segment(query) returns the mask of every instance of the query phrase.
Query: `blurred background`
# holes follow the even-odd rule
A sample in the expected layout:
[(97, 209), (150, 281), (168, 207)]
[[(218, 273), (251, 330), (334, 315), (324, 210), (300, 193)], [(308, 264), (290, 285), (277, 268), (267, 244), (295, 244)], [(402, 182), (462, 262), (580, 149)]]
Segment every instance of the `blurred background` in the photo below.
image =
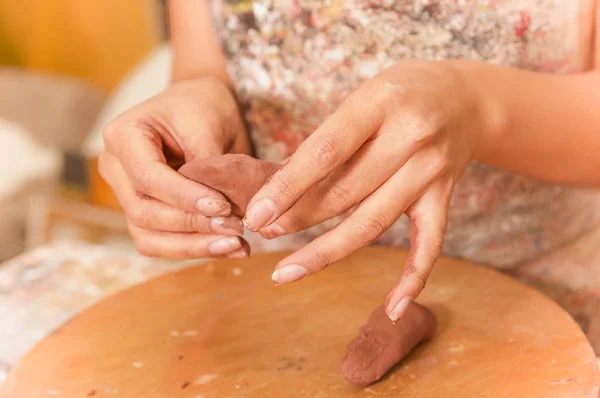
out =
[(110, 190), (98, 176), (95, 161), (102, 147), (102, 127), (115, 115), (159, 91), (169, 83), (169, 49), (167, 43), (165, 3), (159, 0), (0, 0), (0, 220), (0, 263), (41, 244), (68, 239), (127, 244), (125, 224)]
[[(78, 313), (109, 295), (159, 275), (197, 263), (144, 257), (136, 253), (128, 236), (125, 220), (111, 190), (98, 174), (97, 159), (103, 148), (102, 132), (107, 123), (120, 113), (166, 88), (169, 84), (171, 58), (167, 31), (166, 0), (0, 0), (0, 385), (24, 353)], [(600, 294), (597, 289), (556, 283), (546, 266), (541, 263), (523, 272), (535, 276), (528, 282), (534, 286), (538, 279), (551, 282), (543, 290), (569, 310), (595, 344), (596, 352), (600, 352)], [(249, 10), (250, 0), (234, 0), (239, 9)], [(576, 282), (588, 278), (582, 271)], [(559, 263), (569, 264), (564, 258), (557, 257)], [(596, 253), (596, 240), (590, 246)], [(518, 22), (525, 14), (517, 14)], [(563, 278), (559, 271), (555, 278)]]
[(99, 176), (96, 165), (102, 146), (102, 128), (118, 114), (165, 88), (170, 81), (170, 50), (167, 39), (165, 0), (0, 0), (0, 385), (18, 359), (36, 343), (85, 308), (110, 294), (153, 277), (189, 265), (183, 262), (146, 258), (137, 254), (128, 236), (124, 219), (112, 192)]

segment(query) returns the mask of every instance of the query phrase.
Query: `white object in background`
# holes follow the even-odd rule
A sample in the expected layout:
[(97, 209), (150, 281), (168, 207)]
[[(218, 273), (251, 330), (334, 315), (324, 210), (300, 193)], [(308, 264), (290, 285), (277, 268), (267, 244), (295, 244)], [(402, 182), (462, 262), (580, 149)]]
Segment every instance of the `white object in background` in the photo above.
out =
[(61, 166), (61, 157), (59, 152), (39, 145), (30, 135), (26, 129), (19, 125), (0, 118), (0, 200), (14, 195), (20, 191), (27, 183), (40, 178), (51, 177), (57, 175)]
[(104, 127), (119, 114), (153, 96), (169, 86), (171, 75), (171, 49), (169, 43), (162, 45), (151, 53), (124, 78), (114, 92), (106, 102), (82, 147), (85, 155), (92, 157), (99, 155), (104, 149), (102, 134)]

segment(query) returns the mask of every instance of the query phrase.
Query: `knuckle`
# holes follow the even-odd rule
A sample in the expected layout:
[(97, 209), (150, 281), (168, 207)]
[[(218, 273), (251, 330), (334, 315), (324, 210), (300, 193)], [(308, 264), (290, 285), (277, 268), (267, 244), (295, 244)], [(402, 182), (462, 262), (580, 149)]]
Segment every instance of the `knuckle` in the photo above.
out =
[(288, 201), (294, 201), (296, 198), (294, 187), (295, 186), (294, 182), (296, 179), (284, 168), (279, 172), (274, 174), (270, 182), (271, 186), (275, 189), (277, 195)]
[(103, 139), (106, 144), (110, 144), (114, 142), (118, 137), (121, 129), (120, 124), (119, 117), (111, 121), (104, 127), (103, 132)]
[(134, 239), (134, 243), (135, 247), (139, 254), (143, 256), (149, 257), (153, 257), (157, 256), (157, 253), (155, 248), (154, 245), (149, 244), (146, 240), (140, 237)]
[(138, 253), (143, 256), (149, 257), (153, 257), (157, 254), (155, 249), (155, 245), (152, 245), (148, 240), (144, 231), (135, 227), (134, 223), (128, 223), (128, 229), (135, 248)]
[(183, 221), (184, 225), (183, 226), (185, 231), (190, 232), (196, 232), (200, 231), (200, 224), (199, 219), (197, 215), (191, 212), (185, 212), (184, 215)]
[(189, 259), (201, 257), (201, 254), (196, 246), (191, 244), (186, 244), (177, 250), (177, 257), (182, 258)]
[(353, 205), (353, 195), (346, 189), (338, 184), (334, 184), (326, 191), (322, 200), (324, 205), (326, 209), (336, 214), (340, 214), (345, 212), (350, 209)]
[(410, 263), (406, 265), (405, 270), (403, 274), (403, 278), (407, 278), (415, 282), (416, 282), (418, 290), (422, 290), (425, 286), (428, 278), (428, 273), (418, 268), (414, 264)]
[(152, 206), (144, 205), (138, 205), (129, 211), (128, 217), (135, 226), (142, 228), (151, 226), (151, 222), (156, 218), (156, 210)]
[(313, 161), (321, 167), (328, 169), (335, 166), (341, 158), (343, 153), (343, 144), (339, 137), (330, 133), (325, 133), (317, 140), (311, 149), (310, 154)]
[(415, 112), (416, 114), (411, 117), (408, 117), (406, 124), (408, 126), (409, 136), (409, 141), (414, 149), (422, 148), (433, 141), (437, 133), (438, 129), (432, 117), (422, 116), (421, 112)]
[(378, 84), (376, 88), (379, 98), (386, 110), (393, 110), (404, 105), (405, 99), (406, 89), (402, 85), (389, 82), (385, 80)]
[(426, 243), (426, 248), (427, 253), (430, 258), (431, 262), (433, 263), (441, 253), (443, 251), (444, 241), (443, 235), (443, 231), (438, 231), (435, 235), (429, 238)]
[(137, 227), (143, 227), (143, 221), (142, 223), (143, 216), (143, 212), (141, 209), (137, 208), (132, 208), (134, 209), (125, 209), (127, 218), (131, 223)]
[(352, 228), (354, 235), (361, 243), (366, 244), (370, 243), (382, 234), (385, 230), (384, 223), (376, 219), (372, 218), (366, 218), (357, 220), (353, 225)]
[(316, 251), (313, 256), (314, 262), (318, 269), (323, 269), (327, 267), (327, 266), (331, 264), (331, 260), (329, 256), (325, 252), (321, 251)]
[(185, 209), (186, 208), (192, 208), (193, 206), (193, 201), (185, 191), (181, 189), (175, 189), (172, 193), (172, 195), (174, 199), (174, 203), (175, 203), (177, 207)]
[(412, 275), (412, 276), (416, 282), (419, 288), (419, 290), (423, 290), (425, 288), (428, 278), (427, 274), (422, 271), (418, 270), (416, 270)]
[(447, 173), (449, 170), (450, 164), (447, 156), (442, 150), (437, 150), (431, 155), (429, 163), (432, 170), (432, 174), (437, 177)]
[(165, 193), (173, 202), (173, 203), (177, 208), (184, 209), (193, 208), (193, 201), (190, 196), (185, 189), (178, 185), (173, 186), (171, 185), (162, 185), (161, 188)]
[(151, 185), (151, 178), (148, 166), (141, 162), (137, 162), (132, 165), (130, 175), (133, 181), (133, 184), (136, 189), (146, 193)]

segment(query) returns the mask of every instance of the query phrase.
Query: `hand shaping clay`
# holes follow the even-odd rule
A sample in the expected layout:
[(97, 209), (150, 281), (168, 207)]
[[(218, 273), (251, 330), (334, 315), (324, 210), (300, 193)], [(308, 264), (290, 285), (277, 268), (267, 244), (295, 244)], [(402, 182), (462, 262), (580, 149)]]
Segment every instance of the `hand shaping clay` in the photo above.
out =
[[(393, 366), (402, 359), (420, 342), (432, 338), (437, 324), (435, 317), (431, 311), (416, 303), (412, 303), (408, 310), (397, 323), (393, 324), (385, 312), (383, 306), (378, 307), (371, 315), (368, 323), (361, 328), (359, 336), (349, 343), (346, 354), (341, 366), (341, 373), (352, 383), (365, 386), (377, 381)], [(246, 155), (234, 154), (227, 154), (187, 163), (178, 170), (185, 177), (217, 190), (227, 197), (232, 205), (232, 214), (242, 217), (250, 200), (282, 165), (259, 160)]]
[(250, 200), (255, 194), (281, 166), (280, 164), (258, 160), (249, 156), (240, 154), (227, 154), (213, 157), (187, 163), (179, 169), (179, 173), (187, 178), (212, 188), (224, 194), (232, 205), (232, 214), (242, 218)]
[(413, 302), (399, 321), (394, 324), (386, 314), (383, 306), (376, 308), (371, 315), (367, 323), (361, 327), (359, 336), (348, 344), (346, 354), (341, 365), (341, 373), (349, 382), (362, 386), (366, 386), (380, 379), (397, 363), (405, 357), (416, 345), (425, 340), (431, 339), (437, 327), (437, 322), (433, 313), (425, 307)]

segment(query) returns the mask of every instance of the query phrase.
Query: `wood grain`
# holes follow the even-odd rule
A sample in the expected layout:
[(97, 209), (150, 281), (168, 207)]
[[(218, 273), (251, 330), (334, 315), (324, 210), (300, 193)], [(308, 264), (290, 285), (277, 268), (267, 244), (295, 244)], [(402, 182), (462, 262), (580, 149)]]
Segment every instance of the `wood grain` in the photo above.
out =
[(576, 324), (562, 309), (538, 292), (497, 272), (451, 259), (440, 260), (427, 287), (419, 300), (436, 312), (440, 326), (433, 340), (419, 347), (380, 382), (364, 390), (349, 385), (337, 371), (347, 343), (375, 306), (381, 302), (399, 274), (406, 253), (392, 249), (368, 248), (358, 252), (319, 274), (289, 286), (273, 287), (269, 278), (271, 270), (283, 254), (264, 255), (242, 260), (220, 260), (167, 275), (110, 297), (69, 322), (38, 345), (16, 365), (0, 392), (1, 398), (110, 396), (131, 397), (374, 397), (597, 397), (599, 377), (592, 349)]

